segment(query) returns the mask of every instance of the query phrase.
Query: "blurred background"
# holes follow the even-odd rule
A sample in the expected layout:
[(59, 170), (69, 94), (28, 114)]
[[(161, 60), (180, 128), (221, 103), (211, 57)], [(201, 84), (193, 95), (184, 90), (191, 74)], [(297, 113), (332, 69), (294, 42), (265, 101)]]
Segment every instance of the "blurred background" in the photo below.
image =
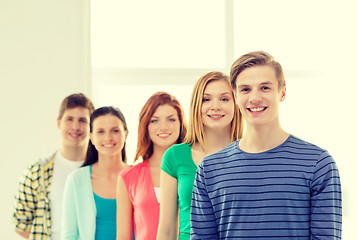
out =
[(96, 107), (114, 105), (123, 111), (129, 126), (129, 135), (127, 144), (129, 160), (133, 160), (136, 145), (138, 114), (145, 101), (156, 91), (167, 91), (178, 98), (188, 115), (190, 97), (193, 84), (204, 73), (214, 70), (222, 71), (228, 74), (231, 64), (241, 55), (250, 51), (263, 50), (274, 56), (283, 66), (287, 83), (287, 98), (281, 105), (281, 122), (286, 131), (328, 150), (335, 159), (340, 171), (343, 194), (343, 240), (356, 240), (356, 228), (358, 222), (357, 191), (354, 185), (358, 158), (355, 149), (358, 144), (358, 115), (355, 108), (358, 92), (358, 41), (357, 28), (358, 16), (356, 12), (358, 5), (355, 0), (321, 0), (311, 1), (259, 0), (253, 1), (231, 0), (183, 0), (179, 1), (167, 0), (101, 0), (52, 0), (0, 0), (0, 132), (1, 168), (0, 233), (1, 239), (17, 240), (21, 238), (16, 235), (11, 220), (18, 179), (26, 168), (40, 157), (47, 156), (60, 147), (60, 136), (56, 123), (59, 105), (65, 96), (77, 92), (83, 92), (92, 99)]

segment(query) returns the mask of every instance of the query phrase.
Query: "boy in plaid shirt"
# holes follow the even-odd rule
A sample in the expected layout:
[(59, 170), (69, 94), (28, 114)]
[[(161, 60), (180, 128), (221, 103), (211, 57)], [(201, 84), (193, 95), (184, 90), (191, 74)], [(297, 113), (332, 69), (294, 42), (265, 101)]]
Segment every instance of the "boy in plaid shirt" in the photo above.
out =
[(63, 100), (61, 105), (57, 121), (58, 129), (61, 131), (62, 143), (61, 149), (57, 151), (48, 158), (41, 159), (26, 169), (23, 175), (20, 179), (17, 193), (15, 199), (15, 210), (13, 216), (13, 221), (15, 225), (15, 231), (26, 239), (60, 239), (62, 198), (62, 193), (67, 175), (75, 169), (81, 166), (86, 154), (89, 138), (89, 118), (94, 109), (92, 102), (82, 93), (70, 95)]

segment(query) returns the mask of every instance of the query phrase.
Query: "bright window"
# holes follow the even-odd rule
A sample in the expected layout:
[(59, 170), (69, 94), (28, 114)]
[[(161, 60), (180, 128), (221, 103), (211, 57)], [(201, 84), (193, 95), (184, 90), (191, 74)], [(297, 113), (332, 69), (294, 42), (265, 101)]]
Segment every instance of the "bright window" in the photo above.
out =
[(92, 66), (97, 67), (133, 68), (225, 68), (225, 6), (224, 1), (206, 0), (183, 0), (179, 1), (165, 0), (130, 0), (116, 0), (96, 1), (92, 0), (91, 5), (91, 18)]

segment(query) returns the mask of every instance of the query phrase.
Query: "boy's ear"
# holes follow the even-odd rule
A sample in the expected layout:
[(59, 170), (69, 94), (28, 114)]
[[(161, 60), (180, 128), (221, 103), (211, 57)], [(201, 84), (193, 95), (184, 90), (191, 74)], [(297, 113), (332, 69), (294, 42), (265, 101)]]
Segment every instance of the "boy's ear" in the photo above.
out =
[(61, 121), (61, 119), (59, 118), (57, 118), (57, 125), (58, 129), (60, 129)]

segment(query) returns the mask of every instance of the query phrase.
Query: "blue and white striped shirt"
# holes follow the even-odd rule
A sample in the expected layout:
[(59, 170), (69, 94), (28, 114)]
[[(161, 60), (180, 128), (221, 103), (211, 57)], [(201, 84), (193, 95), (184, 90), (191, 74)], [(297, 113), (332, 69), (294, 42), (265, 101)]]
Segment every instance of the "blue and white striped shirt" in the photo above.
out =
[(240, 240), (265, 239), (335, 239), (341, 239), (342, 208), (341, 203), (341, 190), (339, 174), (335, 162), (328, 152), (316, 146), (301, 140), (291, 135), (283, 144), (266, 152), (258, 153), (246, 153), (239, 149), (238, 144), (239, 140), (234, 142), (222, 150), (205, 158), (199, 166), (194, 184), (191, 214), (191, 239), (236, 239)]

